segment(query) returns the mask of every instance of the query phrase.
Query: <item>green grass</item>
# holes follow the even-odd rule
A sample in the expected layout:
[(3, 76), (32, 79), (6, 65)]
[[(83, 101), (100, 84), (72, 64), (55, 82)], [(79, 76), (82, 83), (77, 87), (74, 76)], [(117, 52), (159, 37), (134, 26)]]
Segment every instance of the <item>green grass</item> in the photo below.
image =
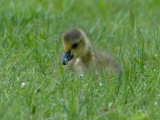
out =
[[(73, 120), (122, 120), (160, 120), (160, 115), (160, 42), (160, 4), (159, 0), (78, 0), (52, 0), (43, 1), (29, 0), (16, 0), (12, 1), (8, 0), (1, 0), (0, 3), (0, 119), (5, 120), (26, 120), (30, 119), (37, 120), (66, 120), (64, 119)], [(94, 47), (98, 50), (105, 50), (113, 54), (119, 61), (123, 67), (124, 73), (122, 77), (113, 76), (107, 77), (102, 69), (97, 76), (92, 71), (82, 77), (78, 76), (64, 68), (61, 63), (61, 58), (63, 51), (60, 39), (63, 31), (71, 27), (80, 27), (85, 30), (92, 42)]]

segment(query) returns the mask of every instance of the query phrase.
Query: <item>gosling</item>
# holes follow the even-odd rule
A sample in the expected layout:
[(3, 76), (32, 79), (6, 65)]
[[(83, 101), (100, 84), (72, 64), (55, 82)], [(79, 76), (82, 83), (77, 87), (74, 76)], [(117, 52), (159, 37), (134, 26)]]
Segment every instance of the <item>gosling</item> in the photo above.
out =
[(94, 68), (96, 71), (102, 68), (108, 73), (112, 73), (114, 74), (118, 72), (119, 70), (119, 66), (117, 62), (113, 57), (106, 53), (98, 52), (93, 50), (92, 45), (90, 41), (87, 37), (85, 33), (82, 29), (76, 28), (70, 28), (72, 29), (68, 29), (62, 36), (62, 43), (64, 51), (64, 55), (62, 59), (62, 63), (64, 66), (68, 64), (69, 69), (77, 72), (81, 74), (87, 71), (88, 71), (88, 69)]

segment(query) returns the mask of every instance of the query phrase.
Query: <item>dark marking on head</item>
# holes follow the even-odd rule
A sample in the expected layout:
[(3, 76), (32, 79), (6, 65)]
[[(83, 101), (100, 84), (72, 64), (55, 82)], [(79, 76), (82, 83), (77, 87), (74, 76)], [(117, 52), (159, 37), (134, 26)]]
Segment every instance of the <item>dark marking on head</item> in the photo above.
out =
[(75, 28), (74, 29), (70, 29), (65, 32), (63, 36), (63, 39), (67, 41), (79, 39), (80, 38), (82, 34), (80, 30)]
[(74, 49), (78, 47), (78, 43), (76, 43), (72, 45), (73, 50)]

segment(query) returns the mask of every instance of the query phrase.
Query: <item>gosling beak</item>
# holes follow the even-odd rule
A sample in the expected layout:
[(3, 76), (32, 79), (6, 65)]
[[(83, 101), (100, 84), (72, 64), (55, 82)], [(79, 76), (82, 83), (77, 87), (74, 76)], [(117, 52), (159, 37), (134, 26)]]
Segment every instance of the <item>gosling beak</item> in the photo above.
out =
[(65, 65), (69, 62), (67, 61), (70, 61), (73, 57), (74, 56), (70, 54), (70, 51), (66, 52), (65, 52), (62, 60), (62, 64)]

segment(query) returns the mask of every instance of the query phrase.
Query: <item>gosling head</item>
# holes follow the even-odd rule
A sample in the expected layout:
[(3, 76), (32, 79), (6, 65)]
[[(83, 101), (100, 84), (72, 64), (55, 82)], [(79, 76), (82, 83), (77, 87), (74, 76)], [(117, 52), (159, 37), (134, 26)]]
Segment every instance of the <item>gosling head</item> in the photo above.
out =
[(65, 65), (72, 59), (74, 59), (82, 56), (86, 46), (85, 41), (86, 41), (85, 34), (82, 30), (75, 28), (71, 29), (70, 29), (65, 32), (62, 37), (62, 42), (64, 50), (64, 55), (62, 59), (62, 64)]

